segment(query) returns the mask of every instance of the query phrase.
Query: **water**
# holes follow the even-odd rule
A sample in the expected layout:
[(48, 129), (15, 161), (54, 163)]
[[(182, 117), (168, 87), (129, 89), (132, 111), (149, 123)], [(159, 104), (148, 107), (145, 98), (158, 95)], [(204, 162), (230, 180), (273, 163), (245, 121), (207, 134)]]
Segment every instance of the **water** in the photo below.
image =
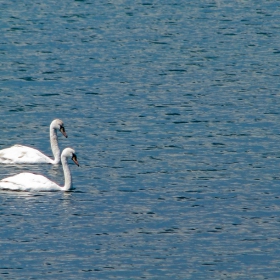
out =
[[(56, 117), (64, 121), (69, 138), (59, 137), (61, 147), (75, 147), (81, 167), (71, 166), (75, 190), (69, 193), (33, 193), (1, 191), (0, 196), (0, 279), (245, 279), (276, 279), (280, 277), (279, 260), (279, 215), (280, 180), (279, 75), (280, 1), (111, 1), (26, 1), (0, 2), (1, 24), (0, 54), (1, 58), (0, 109), (1, 149), (16, 143), (33, 146), (51, 156), (48, 132), (49, 123)], [(63, 185), (63, 174), (60, 166), (38, 165), (0, 165), (0, 178), (28, 170), (43, 174)]]

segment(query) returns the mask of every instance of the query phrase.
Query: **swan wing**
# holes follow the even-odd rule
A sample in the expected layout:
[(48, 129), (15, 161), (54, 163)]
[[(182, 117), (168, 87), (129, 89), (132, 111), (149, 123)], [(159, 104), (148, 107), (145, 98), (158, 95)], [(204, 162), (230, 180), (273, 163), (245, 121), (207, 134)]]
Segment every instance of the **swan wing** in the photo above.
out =
[(63, 189), (58, 185), (44, 176), (31, 173), (21, 173), (10, 177), (8, 177), (0, 181), (0, 189), (12, 190), (25, 191), (58, 191)]
[(42, 153), (40, 151), (30, 147), (19, 145), (15, 145), (11, 147), (1, 150), (0, 151), (0, 163), (8, 163), (12, 164), (13, 163), (31, 163), (29, 164), (36, 163), (52, 163), (52, 160), (48, 157)]

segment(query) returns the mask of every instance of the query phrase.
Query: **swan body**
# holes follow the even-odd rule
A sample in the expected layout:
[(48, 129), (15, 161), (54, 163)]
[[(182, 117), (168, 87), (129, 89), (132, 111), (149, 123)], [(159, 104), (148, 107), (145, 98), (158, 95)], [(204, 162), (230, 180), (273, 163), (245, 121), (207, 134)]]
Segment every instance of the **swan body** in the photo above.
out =
[(67, 134), (66, 134), (63, 122), (58, 119), (54, 119), (50, 125), (50, 136), (51, 148), (54, 156), (54, 160), (50, 158), (38, 150), (33, 148), (21, 145), (15, 145), (9, 148), (4, 149), (0, 150), (0, 163), (9, 164), (20, 164), (27, 163), (31, 164), (38, 163), (45, 163), (56, 164), (60, 163), (60, 150), (58, 146), (57, 130), (60, 130), (63, 135), (67, 138)]
[(45, 192), (56, 191), (67, 191), (72, 189), (72, 178), (70, 170), (68, 165), (67, 158), (71, 157), (75, 164), (79, 166), (75, 152), (72, 148), (67, 148), (63, 150), (61, 155), (61, 159), (64, 175), (65, 183), (63, 187), (59, 185), (45, 177), (44, 176), (31, 173), (25, 173), (27, 172), (22, 173), (9, 177), (0, 180), (0, 189), (4, 190), (23, 191), (41, 191)]

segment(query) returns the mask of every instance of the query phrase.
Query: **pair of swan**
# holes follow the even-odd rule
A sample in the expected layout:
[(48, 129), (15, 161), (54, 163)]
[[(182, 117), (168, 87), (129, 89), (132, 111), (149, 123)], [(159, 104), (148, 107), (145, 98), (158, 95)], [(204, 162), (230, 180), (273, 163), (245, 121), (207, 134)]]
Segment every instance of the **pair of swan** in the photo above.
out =
[(57, 130), (60, 130), (63, 135), (67, 138), (63, 122), (57, 118), (50, 124), (50, 136), (51, 148), (54, 156), (54, 160), (48, 157), (39, 151), (35, 149), (26, 146), (16, 145), (6, 149), (0, 150), (0, 163), (7, 163), (9, 164), (14, 163), (18, 164), (27, 163), (46, 163), (57, 164), (61, 161), (64, 173), (65, 183), (63, 187), (60, 186), (54, 182), (43, 176), (25, 172), (0, 180), (0, 189), (23, 191), (59, 191), (57, 190), (67, 191), (72, 188), (72, 179), (70, 170), (68, 165), (67, 158), (71, 158), (78, 167), (79, 165), (75, 152), (72, 148), (65, 148), (60, 156), (60, 150), (58, 146)]

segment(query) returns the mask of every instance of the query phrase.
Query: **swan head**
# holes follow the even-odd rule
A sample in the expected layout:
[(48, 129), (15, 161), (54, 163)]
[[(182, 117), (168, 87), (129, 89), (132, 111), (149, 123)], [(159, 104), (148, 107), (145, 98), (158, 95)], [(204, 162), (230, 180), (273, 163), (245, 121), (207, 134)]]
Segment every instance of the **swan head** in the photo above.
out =
[(70, 148), (65, 148), (62, 153), (61, 155), (61, 159), (63, 157), (67, 158), (71, 158), (76, 165), (79, 166), (79, 165), (76, 154), (74, 149)]
[(51, 126), (51, 127), (55, 129), (60, 130), (60, 131), (66, 138), (68, 137), (66, 133), (63, 121), (59, 119), (56, 119), (52, 121)]

